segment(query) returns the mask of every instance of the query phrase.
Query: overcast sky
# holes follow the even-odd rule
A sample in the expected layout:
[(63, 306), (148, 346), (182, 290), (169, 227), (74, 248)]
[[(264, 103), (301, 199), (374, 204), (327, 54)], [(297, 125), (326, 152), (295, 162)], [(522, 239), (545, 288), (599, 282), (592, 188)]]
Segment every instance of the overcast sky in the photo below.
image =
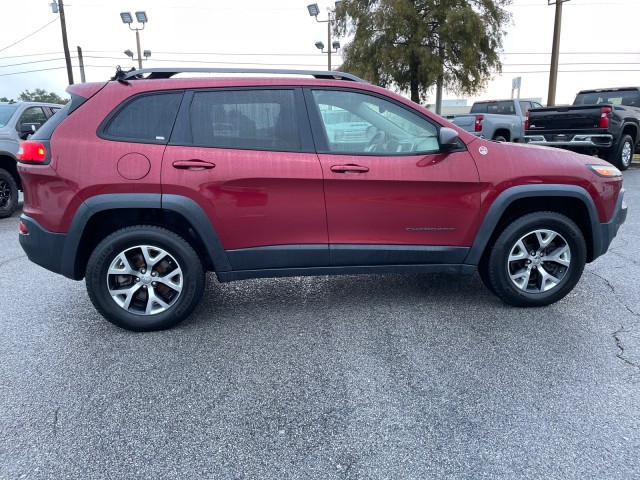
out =
[[(320, 39), (326, 43), (326, 23), (317, 23), (307, 12), (308, 0), (172, 0), (65, 0), (68, 37), (74, 65), (74, 81), (80, 82), (77, 54), (77, 45), (83, 48), (87, 82), (103, 81), (114, 74), (116, 64), (128, 69), (135, 64), (122, 53), (128, 49), (136, 52), (135, 35), (120, 19), (119, 12), (145, 10), (149, 20), (141, 36), (141, 48), (152, 52), (151, 58), (143, 62), (143, 67), (193, 66), (317, 69), (327, 70), (327, 56), (320, 53), (313, 44)], [(571, 103), (578, 89), (640, 85), (640, 41), (637, 36), (640, 0), (569, 0), (563, 6), (560, 67), (556, 103)], [(0, 97), (15, 98), (26, 89), (42, 88), (63, 95), (68, 83), (64, 60), (59, 15), (52, 13), (49, 0), (1, 0), (3, 22), (0, 31)], [(522, 77), (521, 97), (540, 97), (546, 103), (555, 6), (547, 6), (549, 0), (514, 0), (509, 10), (513, 15), (513, 24), (508, 27), (504, 46), (503, 71), (478, 98), (508, 98), (511, 94), (511, 82), (514, 77)], [(318, 1), (321, 11), (320, 19), (326, 19), (326, 11), (334, 2)], [(52, 21), (53, 22), (25, 40), (17, 42)], [(341, 64), (339, 55), (334, 57), (334, 66)], [(445, 93), (444, 99), (453, 99), (455, 95)], [(435, 102), (435, 92), (428, 101)]]

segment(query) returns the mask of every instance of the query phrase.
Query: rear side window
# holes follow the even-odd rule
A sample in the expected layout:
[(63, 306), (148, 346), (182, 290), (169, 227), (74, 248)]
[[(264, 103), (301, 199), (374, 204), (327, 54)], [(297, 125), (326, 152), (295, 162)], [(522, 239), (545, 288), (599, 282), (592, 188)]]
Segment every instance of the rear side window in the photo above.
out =
[(195, 92), (191, 103), (189, 113), (191, 141), (193, 145), (208, 147), (284, 151), (299, 150), (301, 145), (299, 129), (295, 111), (294, 90), (282, 90), (262, 89), (264, 90), (214, 91)]
[(34, 124), (39, 126), (44, 124), (46, 122), (47, 118), (43, 108), (38, 106), (39, 107), (29, 107), (22, 113), (16, 126), (16, 130), (20, 132), (21, 124), (25, 123)]
[(126, 140), (145, 143), (166, 143), (169, 139), (183, 94), (183, 92), (169, 92), (140, 96), (134, 99), (121, 108), (108, 123), (104, 131), (104, 137), (108, 139)]
[(514, 105), (512, 101), (505, 101), (503, 102), (475, 103), (472, 107), (469, 113), (483, 113), (492, 114), (511, 115), (515, 115), (515, 109)]

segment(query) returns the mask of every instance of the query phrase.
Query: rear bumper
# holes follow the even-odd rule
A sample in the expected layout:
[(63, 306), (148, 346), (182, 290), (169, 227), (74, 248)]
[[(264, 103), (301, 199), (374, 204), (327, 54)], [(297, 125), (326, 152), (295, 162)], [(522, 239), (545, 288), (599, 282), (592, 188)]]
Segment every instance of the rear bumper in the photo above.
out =
[(616, 235), (621, 225), (625, 222), (627, 215), (627, 206), (623, 199), (625, 191), (622, 189), (619, 194), (617, 204), (611, 219), (609, 222), (599, 224), (599, 228), (594, 232), (594, 243), (593, 260), (606, 253), (613, 239)]
[[(525, 135), (525, 143), (555, 147), (580, 148), (611, 148), (613, 144), (613, 136), (608, 134), (583, 134), (573, 135), (573, 138), (565, 140), (557, 139), (551, 140), (547, 140), (544, 135)], [(553, 136), (558, 137), (559, 135)]]
[(66, 234), (57, 233), (51, 232), (45, 229), (37, 222), (33, 219), (23, 214), (21, 220), (28, 230), (27, 234), (19, 233), (19, 241), (21, 246), (30, 260), (40, 266), (55, 273), (61, 274), (69, 278), (73, 278), (73, 275), (68, 274), (63, 267), (64, 249), (67, 238)]

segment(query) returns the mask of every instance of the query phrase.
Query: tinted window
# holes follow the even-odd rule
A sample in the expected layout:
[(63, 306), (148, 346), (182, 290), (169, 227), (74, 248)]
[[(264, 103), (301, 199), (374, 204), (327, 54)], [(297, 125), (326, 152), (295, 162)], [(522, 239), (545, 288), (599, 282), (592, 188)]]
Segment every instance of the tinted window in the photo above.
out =
[(13, 114), (17, 108), (17, 106), (13, 105), (0, 105), (0, 127), (2, 127), (6, 125)]
[(161, 143), (168, 141), (182, 97), (182, 92), (173, 92), (141, 96), (126, 104), (109, 123), (105, 132), (107, 136), (122, 139), (128, 139), (146, 142)]
[(37, 124), (41, 125), (46, 122), (47, 118), (42, 107), (29, 107), (22, 113), (18, 122), (16, 126), (16, 130), (20, 132), (20, 124), (27, 123)]
[(475, 103), (472, 107), (470, 113), (483, 113), (494, 114), (511, 115), (515, 115), (515, 109), (514, 105), (512, 101), (505, 101), (501, 102), (495, 102)]
[(332, 153), (369, 153), (377, 155), (386, 154), (396, 155), (439, 151), (436, 126), (411, 111), (396, 104), (375, 96), (347, 91), (323, 90), (314, 90), (313, 95), (324, 129), (327, 141), (328, 151)]
[(582, 105), (599, 104), (603, 103), (617, 105), (640, 106), (640, 92), (633, 90), (635, 91), (623, 91), (601, 92), (597, 92), (581, 94), (578, 94), (574, 103), (576, 105)]
[(69, 102), (59, 110), (58, 114), (57, 114), (50, 118), (36, 133), (31, 136), (31, 139), (35, 140), (40, 139), (50, 139), (54, 130), (67, 116), (71, 108), (71, 102)]
[(294, 107), (294, 90), (266, 90), (216, 91), (195, 92), (190, 108), (190, 121), (192, 141), (194, 145), (212, 147), (246, 149), (275, 150), (300, 150), (300, 135)]
[(530, 110), (531, 106), (531, 102), (525, 101), (520, 101), (520, 107), (523, 114)]

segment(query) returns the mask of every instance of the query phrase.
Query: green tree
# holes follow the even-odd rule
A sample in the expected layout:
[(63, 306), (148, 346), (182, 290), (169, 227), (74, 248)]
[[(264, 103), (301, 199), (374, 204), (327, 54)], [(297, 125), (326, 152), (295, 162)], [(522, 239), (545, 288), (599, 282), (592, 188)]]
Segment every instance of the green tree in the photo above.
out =
[(430, 88), (440, 81), (445, 88), (459, 94), (474, 95), (485, 89), (493, 74), (501, 71), (500, 53), (505, 28), (512, 18), (505, 8), (512, 0), (344, 0), (336, 10), (335, 33), (340, 36), (353, 36), (353, 41), (344, 47), (342, 70), (353, 73), (381, 86), (388, 87), (395, 84), (401, 91), (410, 91), (412, 101), (418, 103), (425, 98)]
[(13, 99), (9, 99), (6, 97), (0, 97), (0, 102), (8, 102), (13, 101)]
[(70, 100), (61, 98), (60, 96), (53, 92), (48, 92), (43, 89), (35, 89), (33, 93), (28, 90), (25, 90), (19, 95), (18, 100), (23, 101), (44, 102), (49, 103), (65, 104)]

